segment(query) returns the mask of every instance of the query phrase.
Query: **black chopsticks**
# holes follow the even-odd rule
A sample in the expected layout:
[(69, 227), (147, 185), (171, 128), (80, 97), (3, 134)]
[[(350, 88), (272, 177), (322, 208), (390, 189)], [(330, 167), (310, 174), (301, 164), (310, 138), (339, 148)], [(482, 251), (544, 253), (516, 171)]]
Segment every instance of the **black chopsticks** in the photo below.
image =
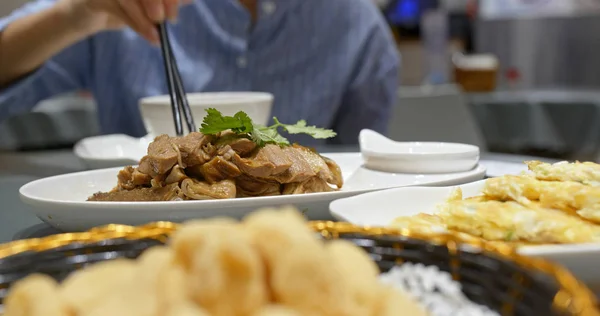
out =
[(159, 32), (164, 64), (167, 78), (167, 82), (171, 101), (172, 112), (177, 136), (183, 136), (183, 125), (181, 117), (181, 113), (182, 111), (186, 121), (189, 133), (196, 131), (196, 127), (187, 98), (180, 74), (172, 48), (166, 26), (166, 23), (162, 23), (157, 26)]

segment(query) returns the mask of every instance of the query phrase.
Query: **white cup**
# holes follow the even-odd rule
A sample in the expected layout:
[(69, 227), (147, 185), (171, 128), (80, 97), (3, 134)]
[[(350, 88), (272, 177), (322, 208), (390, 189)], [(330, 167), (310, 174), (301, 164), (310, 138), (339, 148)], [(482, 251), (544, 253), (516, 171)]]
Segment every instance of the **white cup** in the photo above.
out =
[[(217, 92), (213, 93), (193, 93), (187, 94), (188, 100), (196, 126), (199, 129), (206, 114), (206, 109), (211, 108), (215, 108), (224, 115), (231, 116), (240, 111), (244, 112), (257, 124), (267, 125), (269, 121), (274, 97), (271, 93), (255, 92)], [(149, 136), (153, 137), (164, 134), (172, 136), (176, 135), (172, 113), (170, 99), (169, 95), (160, 95), (141, 99), (139, 103), (140, 111)], [(182, 120), (185, 134), (187, 127), (182, 113)]]

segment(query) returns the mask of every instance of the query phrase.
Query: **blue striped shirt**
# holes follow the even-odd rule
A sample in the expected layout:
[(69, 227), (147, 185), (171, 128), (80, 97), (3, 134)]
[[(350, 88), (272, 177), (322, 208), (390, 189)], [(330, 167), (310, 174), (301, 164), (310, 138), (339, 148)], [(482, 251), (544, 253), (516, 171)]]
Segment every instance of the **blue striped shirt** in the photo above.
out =
[[(259, 0), (258, 19), (252, 24), (250, 13), (235, 0), (198, 0), (182, 8), (177, 24), (170, 27), (171, 40), (187, 92), (234, 91), (261, 91), (273, 93), (275, 97), (272, 114), (284, 122), (294, 122), (303, 118), (313, 125), (335, 129), (339, 135), (333, 143), (356, 143), (359, 130), (366, 127), (385, 133), (391, 108), (395, 103), (398, 84), (399, 58), (394, 41), (383, 18), (372, 0)], [(160, 49), (152, 46), (129, 28), (95, 35), (63, 51), (27, 77), (0, 91), (0, 121), (15, 113), (29, 110), (42, 100), (61, 93), (77, 90), (89, 90), (97, 102), (101, 133), (124, 133), (138, 138), (146, 133), (137, 104), (141, 97), (166, 94), (167, 89)], [(39, 0), (26, 5), (0, 21), (0, 31), (17, 18), (51, 7), (56, 0)], [(314, 145), (321, 143), (301, 137), (291, 139)]]

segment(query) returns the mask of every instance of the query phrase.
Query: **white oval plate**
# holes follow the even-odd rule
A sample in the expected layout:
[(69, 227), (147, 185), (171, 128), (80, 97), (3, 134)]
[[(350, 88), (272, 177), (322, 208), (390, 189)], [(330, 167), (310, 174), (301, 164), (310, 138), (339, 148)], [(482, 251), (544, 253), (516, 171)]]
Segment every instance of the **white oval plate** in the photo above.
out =
[[(452, 186), (448, 187), (422, 187), (398, 188), (369, 193), (333, 201), (330, 205), (330, 212), (337, 219), (359, 225), (374, 226), (388, 226), (396, 217), (415, 215), (419, 213), (433, 213), (437, 204), (443, 203), (457, 186)], [(597, 268), (600, 264), (600, 242), (591, 244), (550, 245), (538, 246), (529, 246), (520, 248), (519, 252), (524, 255), (539, 256), (559, 263), (571, 270), (578, 278), (587, 283), (595, 286), (600, 285), (600, 274), (596, 273)], [(483, 180), (458, 186), (462, 189), (464, 197), (469, 197), (481, 194), (485, 181)]]
[(257, 208), (287, 205), (295, 205), (306, 213), (310, 219), (330, 219), (328, 205), (333, 200), (384, 188), (415, 185), (449, 185), (465, 183), (481, 179), (485, 176), (485, 167), (478, 167), (468, 172), (438, 175), (391, 174), (371, 171), (362, 169), (362, 159), (359, 153), (343, 153), (341, 154), (323, 154), (334, 160), (340, 165), (346, 182), (342, 191), (326, 193), (220, 200), (165, 202), (87, 202), (86, 198), (99, 191), (109, 191), (116, 185), (119, 168), (95, 170), (56, 176), (31, 182), (21, 187), (20, 193), (22, 201), (33, 206), (38, 217), (58, 229), (69, 231), (85, 230), (93, 227), (112, 223), (136, 225), (163, 220), (179, 222), (190, 219), (222, 216), (241, 217)]

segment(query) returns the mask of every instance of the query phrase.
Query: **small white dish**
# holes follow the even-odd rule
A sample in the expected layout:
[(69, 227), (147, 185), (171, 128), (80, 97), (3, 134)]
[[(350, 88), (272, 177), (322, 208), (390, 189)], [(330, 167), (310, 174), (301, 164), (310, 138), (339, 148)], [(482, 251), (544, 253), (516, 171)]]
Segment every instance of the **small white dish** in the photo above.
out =
[(331, 219), (328, 209), (329, 203), (333, 200), (385, 188), (415, 185), (450, 185), (470, 182), (483, 178), (485, 174), (485, 167), (479, 167), (473, 170), (461, 173), (426, 175), (381, 173), (362, 168), (362, 159), (360, 153), (344, 153), (342, 154), (323, 154), (339, 163), (345, 182), (343, 189), (337, 192), (221, 200), (164, 202), (89, 202), (85, 200), (95, 192), (111, 190), (117, 184), (117, 174), (121, 168), (104, 169), (61, 175), (33, 181), (20, 188), (20, 195), (23, 202), (33, 206), (37, 216), (44, 221), (59, 229), (69, 231), (79, 231), (102, 225), (113, 223), (135, 225), (164, 220), (178, 222), (190, 219), (220, 216), (242, 217), (249, 212), (262, 207), (270, 207), (284, 205), (294, 205), (305, 212), (310, 219)]
[(360, 133), (359, 137), (360, 149), (365, 161), (365, 166), (370, 169), (386, 172), (411, 173), (426, 173), (430, 174), (439, 173), (443, 173), (462, 172), (473, 169), (478, 163), (480, 154), (479, 147), (472, 145), (455, 143), (435, 142), (396, 142), (374, 131), (367, 129), (363, 129)]
[[(409, 187), (389, 189), (336, 200), (330, 204), (330, 212), (336, 219), (349, 222), (358, 225), (382, 227), (388, 226), (396, 218), (400, 216), (409, 216), (424, 213), (432, 214), (439, 203), (443, 203), (457, 186), (449, 186), (451, 187)], [(524, 255), (543, 257), (561, 264), (571, 270), (578, 278), (592, 286), (600, 286), (600, 274), (596, 273), (597, 268), (600, 264), (600, 243), (580, 244), (531, 246), (519, 248), (519, 252)], [(471, 197), (481, 194), (485, 180), (483, 180), (458, 186), (462, 189), (464, 197)]]
[(106, 135), (91, 137), (80, 140), (74, 147), (74, 153), (85, 165), (89, 169), (97, 169), (117, 167), (137, 164), (142, 157), (146, 154), (149, 143), (154, 139), (149, 136), (141, 138), (136, 138), (121, 134)]
[[(187, 94), (188, 101), (196, 126), (199, 128), (206, 114), (206, 109), (211, 108), (215, 108), (220, 111), (223, 115), (232, 116), (239, 111), (244, 111), (255, 123), (265, 125), (269, 123), (274, 96), (270, 93), (258, 92), (215, 92), (213, 93), (193, 93)], [(165, 95), (144, 98), (139, 101), (139, 107), (147, 130), (150, 135), (157, 136), (163, 134), (167, 134), (171, 136), (175, 136), (175, 131), (173, 121), (170, 96)]]

